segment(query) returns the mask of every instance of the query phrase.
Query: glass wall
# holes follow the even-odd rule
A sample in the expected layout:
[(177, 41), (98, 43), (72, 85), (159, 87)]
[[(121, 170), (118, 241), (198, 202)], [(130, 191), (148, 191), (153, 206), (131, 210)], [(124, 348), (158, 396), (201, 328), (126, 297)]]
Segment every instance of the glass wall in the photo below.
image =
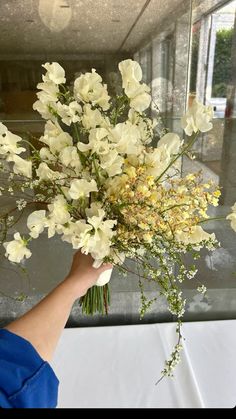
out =
[[(38, 138), (43, 131), (44, 124), (39, 115), (31, 109), (36, 97), (36, 84), (40, 82), (43, 71), (41, 64), (47, 61), (58, 61), (65, 69), (69, 85), (79, 73), (96, 68), (111, 89), (117, 89), (119, 78), (117, 67), (119, 61), (126, 58), (133, 58), (139, 62), (143, 71), (143, 80), (151, 87), (152, 101), (150, 113), (158, 119), (157, 134), (162, 135), (164, 127), (183, 136), (180, 119), (195, 97), (207, 104), (212, 104), (214, 108), (214, 127), (212, 131), (202, 136), (195, 145), (195, 161), (184, 158), (182, 170), (183, 174), (201, 170), (205, 179), (212, 178), (222, 187), (221, 206), (211, 213), (215, 217), (229, 213), (230, 206), (236, 201), (236, 128), (235, 124), (236, 110), (236, 32), (235, 13), (236, 1), (208, 0), (153, 0), (149, 2), (142, 0), (128, 1), (122, 0), (96, 1), (96, 14), (93, 1), (55, 1), (56, 6), (53, 12), (50, 2), (41, 0), (24, 1), (0, 2), (0, 15), (2, 31), (0, 42), (0, 119), (14, 132), (24, 135), (32, 134)], [(48, 291), (65, 275), (73, 251), (57, 238), (49, 240), (43, 235), (34, 244), (34, 255), (27, 263), (27, 275), (14, 269), (5, 260), (0, 267), (0, 292), (10, 297), (2, 297), (0, 321), (19, 315)], [(209, 287), (209, 297), (199, 297), (195, 292), (196, 284), (184, 284), (184, 291), (190, 298), (186, 319), (226, 318), (235, 315), (236, 281), (236, 239), (227, 222), (208, 224), (209, 231), (215, 231), (222, 245), (214, 254), (204, 254), (199, 268), (198, 279)], [(139, 294), (137, 280), (128, 281), (115, 273), (111, 284), (113, 299), (110, 317), (106, 320), (99, 318), (79, 320), (79, 324), (130, 323), (138, 322)], [(164, 300), (159, 299), (145, 321), (168, 321), (173, 319), (168, 312)], [(71, 314), (71, 324), (77, 324), (80, 314), (77, 305)], [(24, 304), (14, 301), (11, 297), (19, 296), (22, 292), (29, 297)], [(2, 208), (12, 205), (13, 197), (1, 201)], [(152, 287), (147, 284), (146, 289), (150, 298), (154, 297)], [(18, 228), (25, 229), (25, 219)]]

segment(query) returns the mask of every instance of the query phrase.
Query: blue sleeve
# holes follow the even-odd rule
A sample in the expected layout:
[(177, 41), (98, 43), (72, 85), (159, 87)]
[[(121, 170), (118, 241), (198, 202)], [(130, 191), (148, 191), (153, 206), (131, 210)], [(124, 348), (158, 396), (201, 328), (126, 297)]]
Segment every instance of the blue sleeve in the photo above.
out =
[(50, 365), (41, 358), (33, 346), (26, 340), (19, 336), (4, 329), (0, 329), (0, 407), (7, 408), (54, 408), (57, 404), (58, 386), (59, 382)]

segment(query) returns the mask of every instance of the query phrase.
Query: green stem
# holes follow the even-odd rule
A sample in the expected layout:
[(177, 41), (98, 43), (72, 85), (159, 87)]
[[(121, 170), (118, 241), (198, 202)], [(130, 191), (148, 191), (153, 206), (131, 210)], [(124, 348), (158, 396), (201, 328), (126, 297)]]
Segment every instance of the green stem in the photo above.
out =
[(98, 186), (101, 187), (101, 184), (99, 172), (96, 164), (95, 156), (93, 154), (93, 163), (96, 175)]
[(80, 299), (80, 305), (82, 308), (82, 313), (86, 315), (93, 315), (97, 313), (104, 315), (104, 314), (108, 315), (108, 308), (110, 304), (110, 296), (109, 285), (107, 284), (101, 287), (97, 286), (94, 286), (87, 291), (86, 295), (81, 298)]
[(226, 218), (222, 216), (223, 217), (216, 217), (210, 218), (203, 220), (199, 221), (198, 224), (203, 223), (210, 221), (221, 220), (226, 220)]
[(192, 147), (192, 146), (196, 140), (198, 136), (199, 132), (200, 131), (198, 131), (189, 142), (183, 149), (181, 152), (182, 153), (177, 154), (177, 156), (171, 161), (167, 167), (156, 180), (157, 183), (168, 170), (179, 158), (180, 157), (187, 151), (188, 151), (188, 149)]
[(80, 141), (80, 137), (77, 125), (76, 124), (75, 122), (73, 125), (75, 133), (76, 133), (76, 137), (78, 141)]
[(177, 204), (172, 206), (168, 208), (167, 208), (159, 213), (161, 214), (161, 215), (167, 211), (168, 211), (177, 207), (189, 206), (189, 204)]
[(34, 147), (32, 143), (25, 139), (22, 139), (21, 141), (26, 143), (31, 146), (34, 151), (38, 153), (39, 151)]

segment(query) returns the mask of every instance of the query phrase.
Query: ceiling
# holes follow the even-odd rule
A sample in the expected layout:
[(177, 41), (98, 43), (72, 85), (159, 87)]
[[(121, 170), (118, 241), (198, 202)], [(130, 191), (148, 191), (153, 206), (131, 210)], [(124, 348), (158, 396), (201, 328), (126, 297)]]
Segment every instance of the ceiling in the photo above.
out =
[(151, 33), (159, 28), (167, 17), (171, 20), (183, 2), (190, 4), (190, 0), (5, 0), (0, 0), (0, 25), (1, 29), (0, 48), (0, 57), (29, 54), (33, 55), (44, 54), (65, 54), (104, 53), (109, 54), (113, 53), (134, 51)]

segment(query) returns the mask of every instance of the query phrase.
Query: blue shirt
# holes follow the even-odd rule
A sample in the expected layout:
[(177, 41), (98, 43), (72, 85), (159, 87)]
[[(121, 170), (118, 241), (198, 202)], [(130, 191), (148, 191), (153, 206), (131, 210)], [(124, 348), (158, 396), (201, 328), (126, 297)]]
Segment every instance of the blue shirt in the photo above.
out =
[(54, 408), (57, 404), (58, 388), (59, 382), (50, 365), (41, 358), (33, 346), (25, 339), (5, 329), (0, 329), (0, 407), (7, 408)]

